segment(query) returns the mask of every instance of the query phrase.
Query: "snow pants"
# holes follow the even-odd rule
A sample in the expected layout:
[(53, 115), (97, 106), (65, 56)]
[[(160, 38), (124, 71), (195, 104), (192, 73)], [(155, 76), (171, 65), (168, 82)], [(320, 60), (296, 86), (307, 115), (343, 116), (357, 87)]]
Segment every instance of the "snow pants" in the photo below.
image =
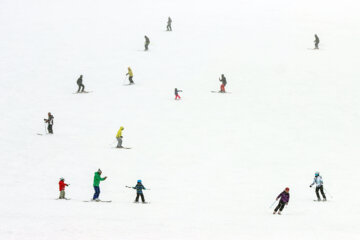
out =
[(221, 84), (220, 89), (221, 92), (225, 92), (225, 85), (223, 84)]
[(76, 92), (83, 92), (85, 87), (83, 84), (78, 84), (78, 91)]
[(317, 186), (315, 192), (316, 190), (317, 199), (320, 200), (320, 196), (319, 191), (320, 191), (323, 198), (324, 199), (326, 200), (326, 198), (323, 188), (322, 184), (321, 186)]
[(99, 186), (94, 186), (95, 194), (94, 192), (93, 200), (98, 199), (100, 194), (100, 190)]
[(59, 199), (65, 199), (65, 190), (61, 190), (63, 191), (60, 191)]
[(315, 42), (315, 49), (320, 49), (318, 47), (319, 43)]
[(168, 24), (167, 27), (167, 31), (172, 31), (172, 29), (171, 24)]
[(145, 51), (149, 50), (148, 49), (148, 47), (150, 43), (145, 43)]
[(50, 124), (48, 124), (48, 128), (46, 129), (48, 129), (48, 133), (53, 134), (53, 132), (52, 125)]
[(134, 84), (133, 79), (132, 81), (133, 77), (134, 76), (129, 76), (129, 80), (130, 84)]
[(145, 202), (145, 199), (143, 193), (137, 193), (137, 195), (135, 201), (136, 202), (140, 201), (139, 200), (140, 195), (141, 197), (142, 202)]
[(116, 138), (118, 142), (117, 147), (118, 148), (122, 148), (122, 138), (120, 137), (118, 138)]
[(280, 213), (284, 208), (286, 203), (280, 200), (277, 206), (274, 210), (274, 212), (278, 212), (276, 211), (280, 210)]
[(175, 100), (180, 99), (182, 98), (177, 94), (176, 96), (175, 94)]

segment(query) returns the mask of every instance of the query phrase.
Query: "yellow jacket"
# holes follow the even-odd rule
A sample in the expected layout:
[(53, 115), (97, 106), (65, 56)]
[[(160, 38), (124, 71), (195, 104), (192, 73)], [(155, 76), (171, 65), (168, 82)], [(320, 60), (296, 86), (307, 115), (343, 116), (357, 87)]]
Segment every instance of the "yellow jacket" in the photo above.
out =
[(133, 73), (131, 69), (132, 68), (128, 68), (128, 75), (131, 77), (133, 77)]
[(122, 137), (122, 131), (124, 128), (125, 127), (120, 127), (120, 128), (117, 133), (116, 138), (118, 138)]

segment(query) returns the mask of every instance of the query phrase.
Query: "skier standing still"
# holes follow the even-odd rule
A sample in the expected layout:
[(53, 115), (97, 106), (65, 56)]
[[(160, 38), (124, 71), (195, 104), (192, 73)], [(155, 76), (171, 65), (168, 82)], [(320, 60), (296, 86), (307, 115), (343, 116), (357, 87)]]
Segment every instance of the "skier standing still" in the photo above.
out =
[(67, 184), (64, 182), (64, 178), (60, 178), (59, 185), (59, 190), (60, 192), (59, 199), (66, 199), (65, 196), (65, 187), (70, 185), (71, 184)]
[(129, 76), (129, 80), (130, 84), (134, 84), (133, 77), (133, 73), (130, 67), (128, 67), (128, 74), (127, 72), (126, 76)]
[(172, 23), (172, 19), (169, 17), (168, 16), (167, 27), (167, 31), (172, 31), (172, 25), (171, 27)]
[(177, 90), (179, 89), (175, 88), (175, 100), (180, 99), (181, 99), (181, 98), (178, 93), (183, 91), (181, 90)]
[(123, 148), (122, 144), (122, 140), (123, 136), (122, 135), (122, 131), (125, 129), (123, 128), (125, 127), (121, 126), (117, 133), (116, 138), (118, 142), (117, 147), (118, 148)]
[(327, 201), (326, 196), (324, 192), (323, 186), (323, 182), (322, 178), (319, 173), (320, 172), (316, 172), (315, 175), (313, 182), (310, 186), (310, 189), (315, 183), (316, 185), (316, 190), (315, 190), (318, 202), (319, 201), (321, 201), (320, 195), (319, 192), (320, 191), (323, 198), (323, 201)]
[(77, 81), (78, 89), (77, 93), (82, 92), (84, 92), (84, 89), (85, 87), (82, 82), (83, 81), (82, 77), (83, 79), (83, 75), (80, 75), (80, 76)]
[(222, 83), (220, 87), (220, 92), (225, 93), (225, 87), (227, 84), (226, 78), (225, 78), (224, 74), (222, 74), (220, 79), (218, 80)]
[(103, 181), (107, 179), (107, 177), (101, 178), (102, 171), (99, 168), (97, 172), (95, 172), (94, 176), (93, 185), (95, 192), (93, 196), (93, 201), (102, 201), (99, 198), (100, 193), (100, 189), (99, 187), (100, 181)]
[(145, 51), (148, 51), (148, 47), (150, 43), (150, 40), (149, 39), (145, 34), (144, 38), (145, 36)]
[(142, 202), (145, 203), (145, 199), (143, 193), (142, 189), (143, 190), (147, 190), (146, 189), (142, 184), (142, 182), (143, 181), (139, 180), (138, 179), (137, 184), (134, 188), (133, 186), (133, 189), (136, 189), (137, 193), (135, 201), (137, 203), (139, 201), (139, 197), (141, 197)]
[(276, 200), (280, 199), (280, 200), (277, 206), (274, 210), (273, 214), (277, 214), (275, 213), (279, 210), (278, 214), (281, 215), (281, 213), (285, 206), (286, 205), (288, 204), (290, 198), (289, 189), (290, 188), (286, 188), (282, 193), (280, 193), (276, 199)]
[(320, 41), (318, 36), (316, 35), (318, 34), (315, 34), (315, 38), (314, 42), (315, 44), (315, 48), (313, 49), (319, 49), (319, 47), (318, 46)]
[(48, 115), (48, 119), (44, 119), (45, 123), (48, 123), (48, 128), (47, 126), (48, 132), (49, 134), (53, 134), (53, 129), (52, 129), (54, 117), (49, 111)]

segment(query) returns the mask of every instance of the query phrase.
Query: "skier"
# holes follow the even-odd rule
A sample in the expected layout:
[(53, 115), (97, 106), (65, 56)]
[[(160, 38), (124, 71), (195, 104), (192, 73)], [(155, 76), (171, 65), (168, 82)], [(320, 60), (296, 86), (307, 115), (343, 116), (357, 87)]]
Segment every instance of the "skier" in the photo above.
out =
[(175, 88), (175, 100), (180, 99), (181, 99), (181, 98), (178, 93), (183, 91), (181, 90), (177, 90), (179, 89)]
[(221, 78), (219, 78), (219, 80), (222, 84), (221, 83), (220, 91), (221, 93), (225, 93), (225, 87), (227, 84), (226, 78), (225, 77), (223, 73), (221, 76)]
[(143, 203), (145, 203), (145, 199), (143, 193), (142, 189), (143, 190), (147, 190), (146, 189), (142, 184), (142, 182), (143, 181), (139, 180), (138, 179), (137, 184), (134, 188), (133, 186), (133, 189), (136, 189), (137, 193), (135, 201), (137, 203), (139, 200), (140, 195), (141, 197), (141, 199)]
[(48, 128), (47, 126), (48, 132), (49, 134), (53, 134), (53, 129), (52, 129), (54, 118), (54, 117), (49, 111), (48, 115), (48, 119), (44, 119), (45, 123), (48, 123)]
[(78, 89), (77, 93), (82, 92), (84, 92), (84, 89), (85, 87), (82, 82), (83, 81), (82, 77), (83, 79), (83, 75), (80, 75), (80, 76), (77, 81)]
[(67, 184), (64, 182), (64, 178), (60, 178), (59, 184), (59, 188), (60, 194), (59, 199), (66, 199), (65, 196), (65, 187), (70, 185), (71, 184)]
[(144, 38), (145, 36), (145, 51), (148, 51), (148, 47), (150, 43), (150, 40), (149, 39), (145, 34)]
[(320, 41), (318, 36), (316, 35), (318, 34), (315, 34), (315, 38), (314, 42), (315, 44), (315, 48), (313, 49), (319, 49), (319, 47), (318, 46)]
[(134, 84), (133, 79), (133, 73), (130, 67), (128, 67), (128, 74), (127, 72), (126, 77), (128, 75), (129, 76), (129, 80), (130, 84)]
[(173, 20), (169, 17), (168, 16), (167, 27), (167, 31), (172, 31), (172, 25), (171, 27), (172, 21)]
[(320, 172), (315, 172), (315, 175), (313, 183), (310, 185), (310, 189), (315, 183), (316, 185), (316, 190), (315, 190), (318, 202), (319, 201), (321, 201), (320, 195), (319, 192), (320, 191), (323, 198), (323, 201), (327, 201), (326, 196), (324, 192), (323, 186), (323, 182), (322, 178), (319, 173)]
[(275, 213), (279, 210), (278, 214), (281, 215), (281, 213), (285, 206), (286, 205), (288, 204), (290, 197), (289, 190), (288, 186), (282, 193), (280, 193), (276, 199), (276, 200), (280, 199), (280, 200), (277, 206), (274, 210), (273, 214), (277, 214)]
[(99, 198), (100, 193), (100, 189), (99, 187), (100, 181), (103, 181), (107, 179), (107, 176), (106, 176), (103, 178), (101, 178), (102, 171), (99, 168), (97, 172), (95, 172), (94, 176), (93, 185), (95, 192), (92, 200), (95, 201), (102, 201)]
[(122, 131), (125, 129), (123, 128), (125, 127), (121, 126), (117, 133), (116, 138), (118, 142), (117, 147), (118, 148), (123, 148), (122, 144), (122, 140), (123, 136), (122, 135)]

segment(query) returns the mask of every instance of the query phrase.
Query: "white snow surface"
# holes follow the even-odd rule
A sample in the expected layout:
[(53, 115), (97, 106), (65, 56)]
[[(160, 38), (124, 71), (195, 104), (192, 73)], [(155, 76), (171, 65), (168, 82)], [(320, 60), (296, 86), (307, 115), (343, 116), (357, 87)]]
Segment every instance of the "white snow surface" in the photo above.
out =
[[(1, 0), (0, 5), (0, 133), (1, 158), (0, 239), (120, 239), (124, 240), (195, 239), (359, 239), (359, 138), (360, 130), (359, 74), (360, 27), (359, 2), (354, 0), (331, 1), (327, 0), (224, 0), (220, 1), (202, 0), (60, 0)], [(327, 189), (333, 197), (324, 203), (316, 203), (314, 189), (309, 188), (316, 170), (321, 172)], [(93, 174), (100, 167), (108, 178), (100, 184), (102, 200), (113, 200), (109, 203), (82, 202), (93, 196)], [(281, 216), (273, 215), (270, 205), (285, 187), (290, 187), (290, 202)], [(149, 204), (133, 204), (135, 191), (124, 186), (134, 186), (139, 178), (151, 190), (143, 192)], [(54, 135), (36, 135), (45, 131), (43, 121), (49, 111), (55, 116)], [(133, 147), (129, 150), (115, 150), (115, 136), (120, 126), (124, 126), (124, 146)], [(61, 176), (71, 185), (65, 189), (70, 201), (58, 200), (58, 181)], [(209, 92), (220, 88), (218, 78), (223, 72), (227, 78), (229, 95)], [(71, 94), (77, 90), (76, 80), (80, 74), (84, 74), (84, 83), (89, 94)], [(133, 69), (135, 86), (124, 86), (128, 65)], [(315, 32), (320, 38), (320, 50), (312, 51)], [(173, 19), (173, 32), (165, 32), (168, 15)], [(174, 101), (174, 87), (182, 89), (182, 100)], [(145, 34), (151, 41), (149, 52), (143, 52)]]

